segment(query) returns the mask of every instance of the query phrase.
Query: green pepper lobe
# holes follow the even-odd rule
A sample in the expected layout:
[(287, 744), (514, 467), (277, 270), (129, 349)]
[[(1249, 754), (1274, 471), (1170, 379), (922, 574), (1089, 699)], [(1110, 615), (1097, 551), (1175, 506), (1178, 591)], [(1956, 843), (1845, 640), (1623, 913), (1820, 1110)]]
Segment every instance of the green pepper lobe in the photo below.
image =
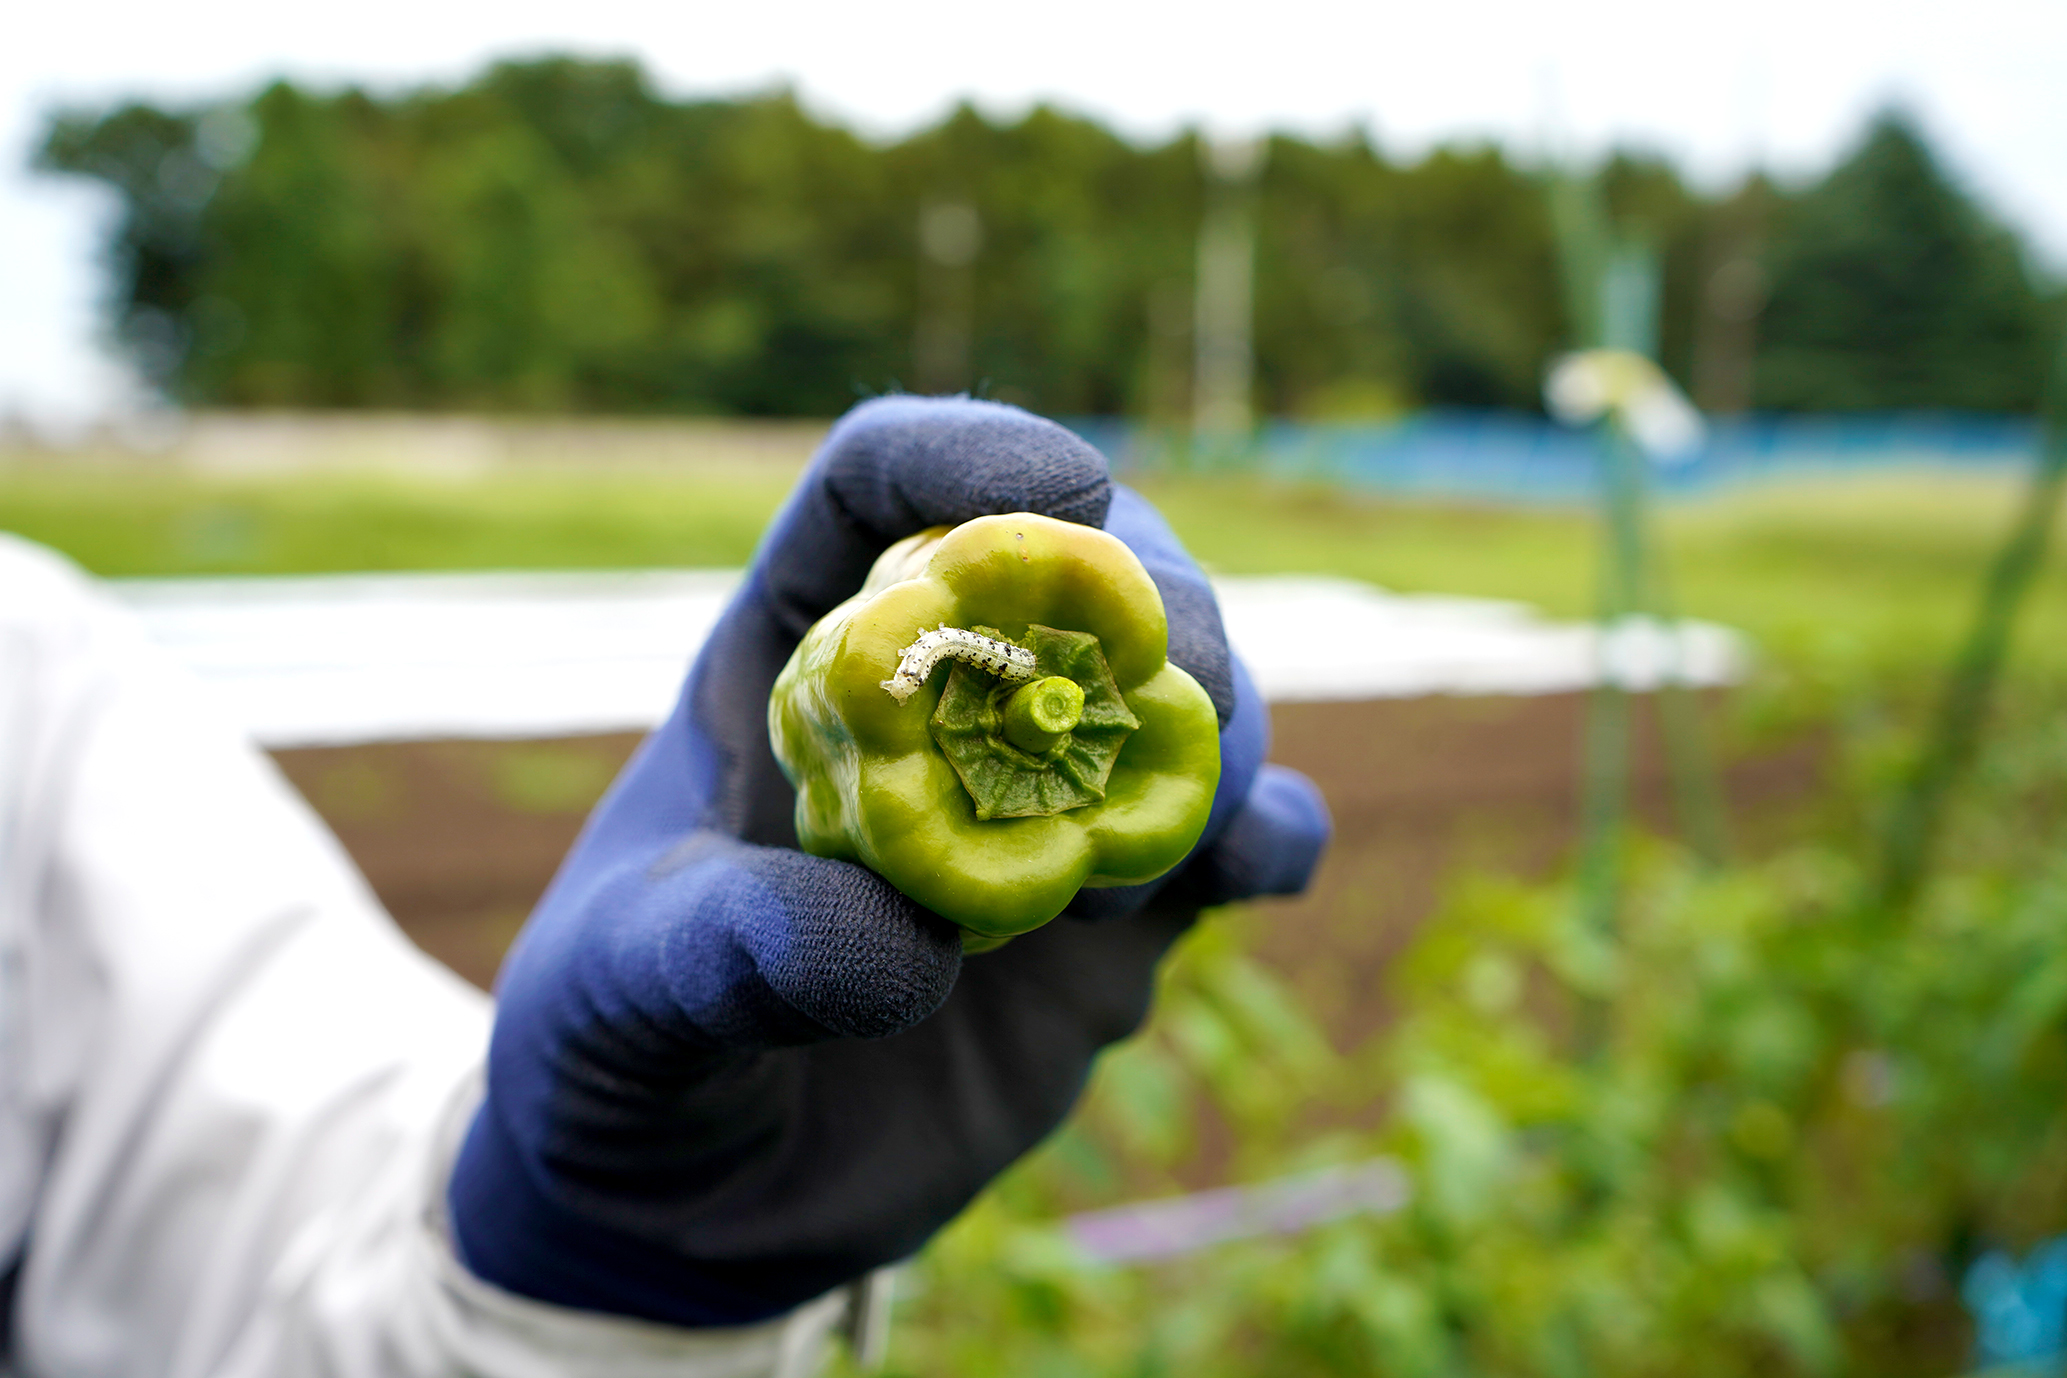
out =
[[(933, 738), (969, 793), (979, 819), (1049, 816), (1103, 801), (1111, 771), (1128, 736), (1142, 725), (1121, 696), (1096, 636), (1031, 624), (1021, 644), (1034, 652), (1041, 679), (1018, 686), (956, 661), (928, 725)], [(1058, 709), (1075, 696), (1082, 700), (1074, 723), (1058, 731), (1041, 721), (1045, 711)], [(1050, 738), (1038, 753), (1025, 748), (1039, 740), (1027, 728)], [(978, 634), (1004, 640), (994, 628), (976, 627)], [(1048, 723), (1068, 715), (1048, 712)]]
[[(971, 931), (969, 951), (1047, 923), (1085, 887), (1142, 885), (1183, 862), (1208, 821), (1219, 771), (1218, 724), (1210, 697), (1167, 657), (1167, 621), (1155, 583), (1126, 545), (1100, 529), (1014, 512), (919, 534), (887, 550), (857, 595), (826, 614), (804, 635), (769, 695), (769, 747), (797, 794), (794, 818), (798, 845), (809, 854), (864, 864), (919, 904)], [(986, 672), (959, 664), (939, 666), (902, 698), (883, 688), (917, 638), (941, 627), (990, 630), (1034, 653), (1031, 681), (1007, 687)]]

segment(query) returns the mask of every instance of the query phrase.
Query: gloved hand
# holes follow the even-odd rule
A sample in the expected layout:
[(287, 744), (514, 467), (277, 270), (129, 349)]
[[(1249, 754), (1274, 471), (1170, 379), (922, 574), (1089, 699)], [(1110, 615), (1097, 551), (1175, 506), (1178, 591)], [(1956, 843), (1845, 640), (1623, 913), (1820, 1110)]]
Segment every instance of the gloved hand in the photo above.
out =
[[(1062, 428), (1006, 405), (892, 397), (859, 406), (836, 426), (759, 548), (743, 585), (698, 658), (671, 719), (644, 743), (598, 808), (503, 966), (484, 1100), (455, 1163), (449, 1196), (456, 1245), (474, 1273), (511, 1291), (561, 1305), (697, 1327), (764, 1320), (916, 1249), (1067, 1114), (1099, 1048), (1132, 1032), (1146, 1013), (1155, 963), (1203, 905), (1303, 888), (1329, 831), (1319, 794), (1297, 773), (1265, 765), (1265, 709), (1227, 646), (1208, 584), (1150, 505), (1111, 482), (1098, 452)], [(1170, 615), (1171, 656), (1209, 691), (1222, 723), (1222, 770), (1210, 824), (1186, 865), (1150, 886), (1084, 891), (1061, 919), (965, 963), (955, 929), (864, 868), (796, 851), (792, 794), (769, 749), (765, 707), (773, 681), (807, 627), (855, 590), (886, 545), (929, 526), (1019, 509), (1104, 527), (1130, 544), (1156, 581)]]

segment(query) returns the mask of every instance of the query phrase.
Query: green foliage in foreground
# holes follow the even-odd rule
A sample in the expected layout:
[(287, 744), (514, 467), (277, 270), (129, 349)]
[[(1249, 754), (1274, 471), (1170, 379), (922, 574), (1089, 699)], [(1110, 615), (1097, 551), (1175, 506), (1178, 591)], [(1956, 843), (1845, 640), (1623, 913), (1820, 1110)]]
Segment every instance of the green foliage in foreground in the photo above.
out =
[[(1878, 838), (1893, 799), (1888, 761), (1917, 759), (1924, 735), (1853, 716), (1836, 740), (1841, 774), (1803, 840), (1730, 868), (1708, 869), (1669, 843), (1637, 843), (1607, 928), (1573, 884), (1463, 875), (1392, 973), (1391, 1023), (1362, 1047), (1333, 1050), (1243, 949), (1262, 912), (1202, 929), (1173, 963), (1149, 1030), (1105, 1059), (1085, 1113), (936, 1244), (917, 1266), (896, 1367), (914, 1375), (1005, 1369), (1038, 1375), (1530, 1375), (1949, 1374), (1973, 1354), (1958, 1281), (1983, 1249), (2022, 1250), (2067, 1227), (2067, 868), (2058, 860), (2067, 691), (2054, 653), (2027, 660), (1998, 694), (1991, 735), (1937, 849), (1938, 868), (1912, 904), (1884, 905)], [(1083, 1203), (1171, 1190), (1204, 1125), (1232, 1130), (1235, 1177), (1253, 1181), (1384, 1158), (1403, 1165), (1413, 1189), (1406, 1207), (1153, 1265), (1104, 1266), (1078, 1252), (1057, 1220)], [(2024, 631), (2042, 645), (2058, 622), (2054, 607)], [(1904, 615), (1912, 581), (1879, 590)], [(1910, 534), (1922, 570), (1936, 563), (1921, 529)], [(1881, 685), (1882, 714), (1916, 722)], [(1855, 703), (1876, 698), (1871, 678), (1850, 685)]]
[[(1589, 933), (1565, 884), (1467, 879), (1394, 970), (1397, 1022), (1366, 1046), (1336, 1053), (1243, 948), (1266, 912), (1224, 914), (1201, 926), (1170, 965), (1149, 1030), (1104, 1059), (1084, 1114), (943, 1236), (915, 1267), (891, 1356), (897, 1374), (1128, 1375), (1697, 1375), (1957, 1372), (1970, 1340), (1953, 1291), (1961, 1269), (1982, 1246), (2022, 1248), (2067, 1225), (2067, 872), (2058, 861), (2056, 783), (2067, 770), (2058, 688), (2028, 694), (1982, 770), (1984, 793), (1962, 812), (1943, 879), (1908, 923), (1860, 905), (1868, 859), (1854, 829), (1716, 874), (1661, 842), (1641, 847), (1613, 948)], [(1076, 1252), (1056, 1220), (1087, 1202), (1162, 1193), (1209, 1120), (1233, 1128), (1236, 1177), (1251, 1181), (1387, 1155), (1406, 1165), (1415, 1193), (1405, 1209), (1147, 1266), (1102, 1267)]]
[[(1361, 1048), (1333, 1051), (1243, 952), (1238, 928), (1205, 929), (1176, 960), (1149, 1030), (1106, 1058), (1086, 1112), (926, 1254), (903, 1340), (910, 1373), (962, 1373), (1009, 1354), (1012, 1372), (1062, 1375), (1541, 1375), (1936, 1374), (1960, 1369), (1972, 1351), (1957, 1282), (1982, 1249), (2022, 1250), (2067, 1226), (2059, 1153), (2067, 1146), (2067, 870), (2057, 856), (2067, 684), (2041, 664), (2002, 684), (1995, 663), (2059, 495), (2052, 461), (1995, 561), (1958, 662), (1966, 692), (1904, 751), (1918, 772), (1892, 787), (1870, 730), (1839, 737), (1840, 781), (1808, 839), (1735, 866), (1701, 865), (1672, 846), (1604, 836), (1632, 853), (1618, 889), (1463, 876), (1393, 970), (1392, 1021)], [(1096, 1188), (1147, 1183), (1184, 1161), (1188, 1127), (1212, 1120), (1233, 1130), (1239, 1175), (1252, 1178), (1387, 1158), (1413, 1183), (1405, 1206), (1155, 1265), (1103, 1266), (1076, 1249), (1057, 1218)], [(1937, 868), (1906, 867), (1914, 886), (1889, 886), (1890, 862), (1918, 856), (1929, 835)], [(1962, 807), (1934, 824), (1915, 808), (1956, 782)]]
[[(1764, 650), (1753, 707), (1828, 730), (1840, 767), (1807, 840), (1714, 874), (1661, 841), (1640, 845), (1612, 950), (1579, 925), (1567, 883), (1464, 877), (1395, 971), (1390, 1028), (1366, 1047), (1334, 1049), (1247, 947), (1268, 910), (1224, 913), (1200, 927), (1169, 966), (1151, 1027), (1102, 1061), (1085, 1112), (940, 1238), (915, 1268), (893, 1341), (893, 1370), (912, 1375), (1456, 1375), (1950, 1373), (1968, 1356), (1953, 1280), (1977, 1250), (2066, 1230), (2067, 874), (2057, 859), (2067, 762), (2067, 579), (2050, 572), (2030, 600), (1997, 726), (1943, 845), (1940, 877), (1904, 922), (1862, 904), (1893, 771), (1914, 757), (1920, 690), (1949, 656), (2011, 505), (2006, 485), (1906, 479), (1748, 492), (1666, 514), (1682, 607), (1748, 629)], [(738, 563), (789, 481), (538, 473), (436, 483), (385, 478), (211, 480), (19, 470), (0, 473), (0, 525), (58, 545), (103, 573)], [(1150, 490), (1200, 556), (1220, 570), (1342, 572), (1396, 587), (1522, 598), (1568, 616), (1589, 607), (1594, 527), (1577, 513), (1392, 503), (1243, 483), (1160, 480)], [(1204, 1142), (1228, 1143), (1232, 1177), (1252, 1182), (1387, 1154), (1407, 1165), (1416, 1190), (1406, 1209), (1144, 1268), (1100, 1268), (1074, 1253), (1055, 1222), (1072, 1209), (1176, 1191)]]

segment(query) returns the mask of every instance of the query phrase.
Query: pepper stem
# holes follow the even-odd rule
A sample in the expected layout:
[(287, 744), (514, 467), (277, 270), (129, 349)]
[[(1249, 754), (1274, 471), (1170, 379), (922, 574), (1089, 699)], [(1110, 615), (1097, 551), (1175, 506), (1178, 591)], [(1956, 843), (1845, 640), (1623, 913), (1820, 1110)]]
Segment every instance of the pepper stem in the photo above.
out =
[(1077, 726), (1082, 716), (1085, 700), (1084, 690), (1073, 680), (1060, 676), (1049, 676), (1020, 687), (1006, 701), (1003, 707), (1003, 729), (1006, 739), (1015, 747), (1031, 755), (1044, 755)]

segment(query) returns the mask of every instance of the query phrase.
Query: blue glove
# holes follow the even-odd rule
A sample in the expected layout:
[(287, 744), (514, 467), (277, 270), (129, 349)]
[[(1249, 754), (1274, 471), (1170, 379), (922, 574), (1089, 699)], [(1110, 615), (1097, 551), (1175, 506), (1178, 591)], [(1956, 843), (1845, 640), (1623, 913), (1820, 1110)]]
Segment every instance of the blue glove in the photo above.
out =
[[(1080, 1093), (1095, 1054), (1143, 1020), (1157, 961), (1203, 905), (1303, 888), (1329, 833), (1324, 805), (1303, 776), (1265, 764), (1266, 711), (1227, 645), (1207, 582), (1148, 503), (1110, 482), (1103, 458), (1067, 430), (1013, 408), (977, 401), (887, 398), (859, 406), (836, 426), (762, 543), (743, 585), (696, 662), (673, 716), (643, 744), (594, 814), (503, 966), (485, 1096), (455, 1164), (448, 1197), (458, 1250), (475, 1274), (514, 1292), (558, 1304), (694, 1327), (765, 1320), (919, 1248), (991, 1179), (1056, 1127)], [(765, 718), (770, 686), (805, 630), (859, 587), (874, 558), (893, 541), (930, 526), (1021, 509), (1106, 528), (1129, 544), (1155, 579), (1170, 615), (1171, 657), (1207, 688), (1222, 721), (1222, 772), (1209, 826), (1187, 864), (1149, 886), (1084, 891), (1063, 918), (965, 964), (956, 929), (862, 867), (796, 851), (792, 792), (771, 754)]]

